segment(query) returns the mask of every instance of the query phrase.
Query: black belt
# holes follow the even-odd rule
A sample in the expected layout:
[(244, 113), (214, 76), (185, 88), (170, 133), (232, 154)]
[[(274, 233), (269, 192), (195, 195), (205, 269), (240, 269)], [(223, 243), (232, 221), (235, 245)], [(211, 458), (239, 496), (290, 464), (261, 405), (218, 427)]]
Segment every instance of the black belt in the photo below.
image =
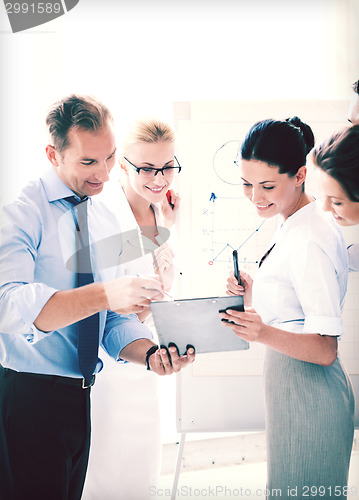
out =
[(89, 388), (94, 385), (95, 381), (95, 375), (93, 375), (89, 384), (85, 386), (85, 379), (75, 378), (63, 376), (45, 374), (41, 374), (25, 372), (18, 372), (14, 370), (8, 369), (10, 368), (5, 368), (0, 365), (3, 370), (12, 372), (23, 376), (35, 378), (53, 383), (58, 384), (68, 385), (85, 389)]

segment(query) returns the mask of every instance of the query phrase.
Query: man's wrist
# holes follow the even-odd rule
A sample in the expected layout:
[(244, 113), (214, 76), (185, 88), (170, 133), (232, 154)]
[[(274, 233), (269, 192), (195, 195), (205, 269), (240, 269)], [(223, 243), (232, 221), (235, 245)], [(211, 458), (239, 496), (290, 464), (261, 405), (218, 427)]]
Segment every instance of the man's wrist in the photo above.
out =
[(149, 360), (152, 354), (154, 354), (159, 348), (159, 346), (157, 345), (153, 345), (147, 350), (146, 355), (145, 361), (146, 363), (147, 370), (151, 370), (149, 363)]
[[(93, 314), (105, 310), (110, 310), (110, 308), (104, 284), (100, 282), (96, 282), (83, 287), (75, 289), (85, 294), (81, 297), (87, 301), (90, 307)], [(83, 288), (83, 290), (80, 289)]]

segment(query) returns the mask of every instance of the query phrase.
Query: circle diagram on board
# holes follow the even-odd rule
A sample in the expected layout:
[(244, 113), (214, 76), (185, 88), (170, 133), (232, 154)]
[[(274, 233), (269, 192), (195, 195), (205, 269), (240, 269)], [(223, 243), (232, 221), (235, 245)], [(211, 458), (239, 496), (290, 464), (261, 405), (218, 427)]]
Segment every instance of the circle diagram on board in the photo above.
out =
[(225, 143), (218, 148), (213, 157), (213, 168), (215, 172), (219, 179), (228, 184), (235, 185), (241, 185), (242, 183), (239, 167), (235, 162), (237, 159), (238, 151), (241, 144), (241, 140), (230, 140)]

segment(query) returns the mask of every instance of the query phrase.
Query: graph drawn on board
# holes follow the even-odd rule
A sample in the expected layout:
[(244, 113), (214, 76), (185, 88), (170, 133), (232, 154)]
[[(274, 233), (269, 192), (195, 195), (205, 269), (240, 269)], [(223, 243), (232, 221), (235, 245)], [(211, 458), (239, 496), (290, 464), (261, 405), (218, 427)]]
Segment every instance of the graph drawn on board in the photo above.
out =
[[(221, 195), (214, 192), (209, 193), (207, 205), (202, 208), (202, 258), (206, 265), (217, 269), (220, 275), (228, 276), (233, 264), (233, 250), (237, 250), (239, 264), (241, 269), (253, 276), (258, 266), (258, 262), (264, 253), (276, 229), (276, 219), (263, 219), (255, 214), (250, 202), (243, 196), (226, 196), (225, 190), (221, 189)], [(202, 357), (198, 357), (196, 364), (193, 368), (193, 375), (202, 376), (214, 375), (219, 376), (261, 375), (263, 370), (263, 361), (264, 349), (261, 345), (252, 343), (250, 349), (243, 356), (243, 352), (235, 352), (208, 354)]]
[[(238, 167), (235, 163), (237, 156), (239, 141), (227, 141), (216, 150), (213, 159), (213, 170), (218, 179), (214, 190), (208, 191), (201, 209), (200, 230), (201, 264), (200, 271), (206, 266), (211, 268), (211, 276), (227, 277), (233, 268), (233, 250), (237, 250), (240, 269), (248, 273), (253, 277), (258, 267), (258, 263), (265, 252), (277, 226), (277, 218), (265, 219), (257, 215), (251, 203), (243, 194), (240, 186), (243, 182), (240, 177)], [(215, 376), (261, 375), (263, 370), (264, 349), (261, 345), (253, 343), (244, 356), (242, 352), (234, 352), (210, 354), (199, 357), (197, 364), (193, 368), (193, 375), (204, 376), (217, 375)]]
[(236, 163), (238, 157), (238, 153), (241, 143), (239, 140), (230, 140), (221, 145), (214, 154), (212, 163), (214, 172), (219, 179), (226, 184), (233, 185), (241, 185), (242, 183), (239, 169)]
[(263, 219), (256, 214), (250, 202), (243, 195), (240, 187), (243, 183), (237, 162), (241, 141), (237, 140), (229, 140), (218, 147), (213, 156), (212, 163), (213, 172), (221, 182), (209, 195), (207, 206), (203, 208), (203, 223), (202, 230), (204, 238), (203, 252), (209, 256), (208, 265), (231, 262), (233, 250), (237, 250), (240, 264), (256, 266), (264, 252), (268, 239), (272, 236), (276, 226), (276, 220)]
[[(253, 227), (252, 218), (246, 220), (250, 220), (249, 225), (244, 219), (244, 226), (242, 221), (240, 227), (223, 227), (224, 221), (232, 218), (232, 204), (227, 210), (227, 213), (223, 213), (226, 209), (218, 206), (222, 201), (231, 203), (234, 201), (240, 204), (244, 200), (246, 205), (248, 203), (244, 197), (233, 198), (224, 196), (218, 197), (213, 191), (209, 198), (210, 208), (203, 208), (203, 215), (209, 216), (209, 224), (201, 229), (205, 235), (211, 234), (211, 244), (210, 248), (203, 247), (203, 251), (210, 253), (209, 265), (213, 265), (220, 262), (228, 262), (228, 254), (231, 259), (233, 250), (237, 250), (239, 257), (239, 263), (246, 264), (258, 264), (257, 252), (248, 253), (249, 244), (257, 237), (258, 233), (266, 221), (262, 219)], [(239, 242), (235, 239), (239, 237), (242, 239)], [(217, 228), (218, 220), (222, 221)], [(223, 243), (220, 239), (223, 238)]]

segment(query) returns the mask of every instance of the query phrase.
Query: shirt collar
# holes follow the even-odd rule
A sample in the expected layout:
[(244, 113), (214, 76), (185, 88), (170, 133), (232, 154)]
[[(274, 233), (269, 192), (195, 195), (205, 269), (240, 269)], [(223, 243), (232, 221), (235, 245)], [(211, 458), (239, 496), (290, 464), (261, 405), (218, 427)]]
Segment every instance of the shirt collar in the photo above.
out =
[[(80, 200), (77, 194), (72, 191), (58, 176), (53, 167), (41, 176), (41, 181), (43, 185), (47, 198), (50, 203), (70, 196), (74, 196)], [(91, 200), (92, 201), (90, 197), (88, 198)]]

